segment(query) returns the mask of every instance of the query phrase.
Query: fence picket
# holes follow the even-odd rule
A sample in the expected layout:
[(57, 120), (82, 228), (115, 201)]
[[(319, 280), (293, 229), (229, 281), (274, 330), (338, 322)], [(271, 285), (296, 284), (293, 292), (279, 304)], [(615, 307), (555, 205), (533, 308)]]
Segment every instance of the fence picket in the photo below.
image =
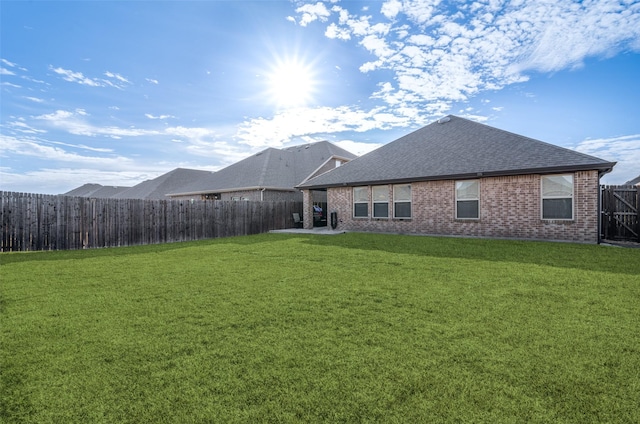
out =
[(38, 250), (64, 250), (162, 243), (255, 234), (293, 226), (292, 213), (302, 211), (302, 202), (245, 202), (212, 200), (202, 201), (168, 200), (110, 199), (76, 197), (22, 193), (0, 191), (2, 234), (0, 252)]

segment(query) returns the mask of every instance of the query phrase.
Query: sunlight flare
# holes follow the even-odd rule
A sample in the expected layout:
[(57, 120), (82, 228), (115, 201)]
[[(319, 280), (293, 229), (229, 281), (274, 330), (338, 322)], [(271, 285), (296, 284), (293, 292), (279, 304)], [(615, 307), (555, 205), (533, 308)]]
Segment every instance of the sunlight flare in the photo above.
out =
[(269, 89), (269, 96), (279, 108), (287, 108), (305, 106), (313, 100), (313, 96), (316, 84), (314, 73), (311, 66), (297, 59), (290, 59), (277, 62), (272, 68), (268, 75)]

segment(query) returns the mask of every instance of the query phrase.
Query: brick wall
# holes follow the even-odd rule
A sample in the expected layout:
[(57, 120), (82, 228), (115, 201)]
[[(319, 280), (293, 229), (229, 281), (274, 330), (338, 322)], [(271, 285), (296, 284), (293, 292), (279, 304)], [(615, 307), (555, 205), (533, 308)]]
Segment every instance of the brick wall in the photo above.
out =
[[(338, 229), (352, 231), (364, 231), (424, 234), (551, 240), (596, 243), (598, 238), (598, 204), (599, 182), (597, 171), (574, 172), (574, 219), (570, 221), (558, 220), (541, 220), (541, 175), (532, 175), (480, 178), (480, 219), (465, 220), (455, 219), (455, 180), (418, 182), (412, 184), (412, 219), (372, 218), (372, 204), (369, 205), (369, 218), (353, 218), (352, 187), (329, 188), (328, 193), (328, 210), (338, 212)], [(393, 216), (393, 201), (389, 206), (389, 214)]]

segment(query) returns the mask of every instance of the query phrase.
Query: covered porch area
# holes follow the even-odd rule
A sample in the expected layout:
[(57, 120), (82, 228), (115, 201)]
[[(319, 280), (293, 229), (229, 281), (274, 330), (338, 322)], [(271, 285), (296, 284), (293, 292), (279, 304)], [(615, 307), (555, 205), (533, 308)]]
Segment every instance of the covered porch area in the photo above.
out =
[(312, 230), (315, 228), (322, 228), (335, 229), (337, 223), (332, 223), (331, 217), (332, 218), (327, 200), (327, 192), (325, 188), (321, 190), (303, 190), (303, 229), (308, 230)]

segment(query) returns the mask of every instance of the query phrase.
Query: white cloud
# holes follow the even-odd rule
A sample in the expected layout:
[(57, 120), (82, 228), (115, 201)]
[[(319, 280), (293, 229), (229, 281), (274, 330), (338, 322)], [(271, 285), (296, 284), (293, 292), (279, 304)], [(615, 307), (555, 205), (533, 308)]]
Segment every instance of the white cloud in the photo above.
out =
[(115, 168), (131, 160), (125, 157), (84, 156), (76, 153), (70, 152), (50, 142), (39, 139), (27, 137), (22, 138), (0, 135), (0, 154), (9, 154), (45, 159), (50, 162), (72, 162), (79, 165), (84, 164), (99, 164), (103, 166), (110, 164)]
[(146, 82), (147, 81), (153, 84), (158, 85), (159, 83), (159, 81), (155, 79), (146, 78)]
[(441, 1), (437, 0), (426, 1), (420, 0), (407, 0), (403, 2), (403, 8), (402, 12), (414, 23), (420, 26), (423, 26), (428, 24), (434, 20), (434, 15)]
[(125, 88), (126, 86), (132, 83), (126, 78), (119, 74), (107, 71), (103, 74), (110, 79), (101, 79), (101, 82), (103, 82), (103, 85), (113, 87), (121, 90)]
[(3, 67), (0, 67), (0, 75), (15, 75), (15, 73)]
[(34, 128), (21, 120), (16, 121), (8, 122), (6, 125), (9, 130), (10, 129), (12, 133), (31, 134), (41, 134), (47, 131)]
[(77, 83), (83, 85), (94, 87), (110, 87), (122, 89), (128, 84), (132, 84), (129, 80), (119, 74), (108, 71), (103, 74), (110, 79), (98, 78), (91, 78), (84, 75), (83, 73), (65, 69), (60, 67), (54, 67), (50, 64), (48, 69), (61, 76), (65, 81)]
[(24, 98), (33, 102), (38, 103), (43, 103), (44, 101), (43, 99), (34, 97), (26, 96), (24, 96)]
[(331, 23), (327, 28), (325, 32), (325, 36), (329, 38), (334, 39), (349, 40), (351, 37), (350, 31), (347, 29), (338, 27), (335, 23)]
[(323, 3), (319, 2), (313, 4), (306, 4), (297, 8), (295, 12), (301, 13), (299, 24), (303, 27), (316, 20), (319, 20), (323, 22), (330, 16), (330, 12)]
[(84, 76), (81, 72), (76, 72), (58, 67), (59, 68), (55, 68), (50, 64), (49, 69), (59, 75), (61, 75), (64, 80), (70, 82), (75, 82), (79, 84), (84, 85), (95, 87), (104, 86), (101, 82), (95, 80)]
[(625, 48), (625, 44), (632, 43), (629, 47), (637, 49), (637, 44), (640, 39), (640, 4), (623, 4), (624, 2), (603, 0), (603, 1), (578, 4), (571, 2), (547, 3), (534, 9), (526, 8), (522, 12), (534, 12), (536, 26), (525, 35), (528, 42), (525, 59), (515, 67), (520, 70), (534, 69), (546, 72), (580, 66), (585, 58), (597, 56), (612, 56)]
[(130, 84), (130, 81), (124, 77), (116, 73), (113, 73), (108, 71), (104, 73), (104, 75), (110, 78), (113, 78), (121, 82), (125, 83)]
[(384, 2), (381, 8), (381, 13), (389, 19), (393, 19), (400, 13), (402, 9), (402, 5), (401, 1), (397, 0), (390, 0), (385, 2)]
[(612, 172), (603, 177), (603, 183), (608, 184), (621, 184), (636, 177), (640, 174), (640, 134), (629, 135), (610, 138), (592, 139), (585, 140), (578, 144), (575, 149), (580, 152), (607, 160), (617, 162)]
[(2, 82), (0, 85), (15, 88), (22, 88), (22, 86), (7, 82)]
[(53, 113), (36, 116), (35, 119), (45, 122), (54, 127), (68, 132), (75, 135), (92, 136), (108, 136), (114, 138), (144, 136), (161, 134), (156, 130), (149, 130), (133, 128), (123, 128), (112, 126), (96, 126), (88, 122), (83, 118), (88, 115), (84, 110), (78, 109), (74, 111), (57, 110)]
[[(19, 70), (27, 72), (26, 71), (28, 70), (26, 68), (22, 67), (15, 63), (2, 58), (1, 60), (0, 58), (0, 62), (7, 66), (11, 68), (16, 68)], [(11, 71), (5, 70), (10, 73), (6, 74), (8, 75), (14, 75), (16, 74)], [(1, 67), (0, 69), (0, 73), (2, 73), (3, 69)]]
[[(394, 108), (427, 103), (450, 105), (457, 101), (465, 101), (483, 91), (500, 89), (508, 85), (529, 80), (526, 73), (534, 70), (548, 72), (580, 66), (585, 59), (591, 57), (607, 57), (624, 50), (640, 50), (640, 3), (614, 0), (602, 0), (579, 4), (572, 0), (511, 2), (487, 1), (444, 3), (439, 0), (387, 0), (381, 4), (378, 15), (365, 14), (360, 10), (350, 13), (348, 1), (332, 7), (330, 11), (305, 19), (327, 21), (325, 34), (329, 39), (354, 40), (371, 53), (372, 59), (360, 64), (360, 71), (365, 73), (380, 70), (391, 72), (391, 79), (382, 82), (393, 83), (393, 91), (376, 92), (373, 97), (379, 98)], [(308, 3), (296, 9), (300, 15), (316, 9), (319, 3)]]
[[(130, 127), (126, 128), (107, 125), (103, 126), (96, 125), (88, 121), (89, 114), (81, 108), (73, 111), (59, 110), (49, 114), (45, 114), (34, 117), (35, 121), (43, 123), (48, 126), (75, 135), (93, 137), (107, 137), (115, 139), (142, 137), (153, 137), (159, 141), (165, 140), (184, 144), (183, 148), (186, 152), (199, 156), (220, 158), (224, 156), (224, 161), (235, 159), (246, 153), (246, 147), (240, 148), (235, 148), (221, 140), (222, 136), (220, 132), (209, 128), (177, 126), (155, 129)], [(23, 123), (15, 126), (14, 130), (24, 132), (44, 131), (35, 129)], [(148, 114), (147, 118), (156, 120), (173, 117), (169, 115), (155, 116)]]
[(175, 116), (171, 115), (160, 115), (156, 116), (147, 113), (147, 114), (144, 115), (149, 119), (156, 120), (162, 120), (171, 118), (175, 118)]
[(184, 137), (190, 139), (195, 139), (200, 140), (204, 139), (208, 137), (213, 137), (215, 134), (215, 132), (211, 130), (206, 128), (190, 127), (176, 126), (178, 127), (171, 127), (166, 129), (165, 132), (173, 136), (179, 136)]
[(420, 117), (415, 115), (416, 110), (408, 108), (399, 113), (397, 109), (394, 114), (389, 112), (384, 108), (377, 108), (367, 111), (344, 106), (334, 108), (325, 107), (315, 108), (305, 108), (293, 109), (277, 114), (272, 119), (260, 118), (252, 119), (240, 125), (235, 137), (241, 144), (246, 144), (253, 147), (280, 147), (294, 139), (306, 136), (313, 136), (332, 133), (349, 132), (364, 132), (376, 129), (383, 130), (399, 127), (405, 127), (417, 122), (425, 123)]

